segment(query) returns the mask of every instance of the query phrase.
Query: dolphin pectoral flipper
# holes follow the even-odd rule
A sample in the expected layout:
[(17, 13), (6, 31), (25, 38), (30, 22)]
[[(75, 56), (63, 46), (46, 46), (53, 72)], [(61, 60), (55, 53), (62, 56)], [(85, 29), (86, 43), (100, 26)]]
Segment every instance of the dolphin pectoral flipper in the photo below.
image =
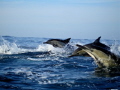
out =
[(89, 54), (88, 54), (83, 50), (80, 48), (77, 49), (72, 53), (73, 54), (68, 57), (78, 56), (82, 56), (89, 57)]
[(82, 56), (89, 57), (91, 56), (83, 50), (84, 46), (76, 44), (76, 45), (78, 48), (72, 53), (73, 54), (68, 57), (78, 56)]

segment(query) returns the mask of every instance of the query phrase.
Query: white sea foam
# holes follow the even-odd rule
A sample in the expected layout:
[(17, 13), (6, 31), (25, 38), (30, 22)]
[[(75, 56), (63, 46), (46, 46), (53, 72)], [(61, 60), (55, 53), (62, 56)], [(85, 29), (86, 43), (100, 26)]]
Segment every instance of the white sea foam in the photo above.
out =
[(29, 68), (18, 68), (20, 69), (15, 69), (11, 72), (14, 72), (16, 74), (21, 74), (22, 73), (27, 75), (28, 76), (33, 75), (31, 71), (29, 70), (27, 69)]
[(54, 53), (60, 52), (58, 53), (64, 53), (66, 51), (62, 48), (54, 48), (52, 45), (42, 44), (41, 45), (40, 44), (36, 50), (37, 51), (50, 51)]
[[(40, 84), (52, 84), (58, 82), (57, 80), (54, 80), (53, 76), (54, 77), (59, 77), (59, 75), (55, 74), (51, 74), (51, 73), (46, 71), (46, 72), (41, 73), (40, 71), (40, 73), (36, 73), (31, 70), (33, 69), (27, 68), (18, 68), (11, 71), (11, 72), (17, 75), (23, 74), (21, 75), (23, 75), (27, 78), (31, 80), (39, 83)], [(49, 79), (49, 78), (53, 78), (53, 79)]]
[[(52, 53), (50, 54), (57, 56), (57, 55), (60, 56), (61, 56), (61, 57), (73, 52), (75, 48), (73, 47), (75, 46), (68, 47), (70, 46), (67, 46), (63, 48), (56, 48), (51, 45), (45, 44), (41, 44), (41, 46), (40, 44), (36, 50), (38, 53), (38, 51), (41, 52), (47, 52), (45, 51), (50, 52)], [(71, 47), (72, 47), (72, 48), (71, 49)]]
[(6, 40), (1, 37), (0, 40), (0, 54), (15, 54), (27, 52), (34, 51), (33, 49), (29, 49), (19, 48), (17, 44), (14, 42), (10, 42)]
[(115, 53), (116, 55), (120, 55), (120, 44), (116, 41), (112, 44), (111, 48), (111, 52)]
[(2, 37), (1, 39), (0, 52), (0, 54), (9, 54), (18, 53), (15, 51), (20, 51), (20, 50), (15, 43), (11, 43), (6, 40), (5, 41)]
[(22, 49), (18, 47), (16, 43), (11, 43), (7, 41), (6, 41), (1, 45), (0, 46), (0, 54), (15, 54), (27, 52), (32, 50), (25, 49)]

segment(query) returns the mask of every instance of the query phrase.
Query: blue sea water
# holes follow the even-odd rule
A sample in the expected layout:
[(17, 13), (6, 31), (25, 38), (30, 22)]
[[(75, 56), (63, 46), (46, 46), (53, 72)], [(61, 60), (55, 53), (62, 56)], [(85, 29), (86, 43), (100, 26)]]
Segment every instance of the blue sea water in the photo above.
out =
[[(82, 44), (82, 45), (93, 42), (95, 40), (87, 39), (71, 39), (70, 43), (71, 47), (66, 46), (65, 48), (55, 48), (50, 45), (44, 44), (42, 43), (46, 41), (51, 38), (46, 38), (26, 37), (19, 37), (5, 36), (1, 36), (0, 39), (0, 90), (102, 90), (119, 90), (120, 88), (120, 76), (117, 74), (113, 74), (107, 73), (100, 71), (101, 72), (96, 72), (97, 65), (93, 62), (95, 61), (90, 57), (77, 56), (75, 57), (68, 57), (77, 47), (74, 45), (78, 44)], [(101, 40), (101, 42), (111, 47), (111, 52), (116, 53), (114, 54), (120, 55), (120, 41), (118, 40)]]

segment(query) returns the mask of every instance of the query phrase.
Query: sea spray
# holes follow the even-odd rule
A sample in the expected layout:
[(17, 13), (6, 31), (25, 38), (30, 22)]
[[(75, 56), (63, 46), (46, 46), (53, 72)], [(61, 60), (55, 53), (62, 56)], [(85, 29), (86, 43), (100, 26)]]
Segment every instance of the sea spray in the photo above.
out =
[(3, 38), (1, 36), (0, 41), (1, 41), (0, 44), (0, 54), (11, 54), (18, 53), (16, 52), (20, 50), (16, 44), (15, 43), (11, 43)]
[(13, 41), (11, 42), (7, 40), (2, 37), (0, 37), (0, 54), (15, 54), (27, 52), (34, 51), (31, 49), (27, 50), (29, 49), (20, 48), (15, 42), (16, 41)]
[(120, 45), (119, 41), (117, 41), (115, 40), (113, 44), (111, 46), (111, 50), (109, 50), (117, 55), (120, 55)]

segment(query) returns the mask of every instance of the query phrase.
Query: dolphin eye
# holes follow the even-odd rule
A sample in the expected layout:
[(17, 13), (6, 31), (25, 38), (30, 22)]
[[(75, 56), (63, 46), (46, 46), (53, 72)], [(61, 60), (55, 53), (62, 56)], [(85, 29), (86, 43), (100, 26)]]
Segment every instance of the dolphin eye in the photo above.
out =
[(55, 44), (52, 45), (55, 47), (57, 47), (57, 45)]

